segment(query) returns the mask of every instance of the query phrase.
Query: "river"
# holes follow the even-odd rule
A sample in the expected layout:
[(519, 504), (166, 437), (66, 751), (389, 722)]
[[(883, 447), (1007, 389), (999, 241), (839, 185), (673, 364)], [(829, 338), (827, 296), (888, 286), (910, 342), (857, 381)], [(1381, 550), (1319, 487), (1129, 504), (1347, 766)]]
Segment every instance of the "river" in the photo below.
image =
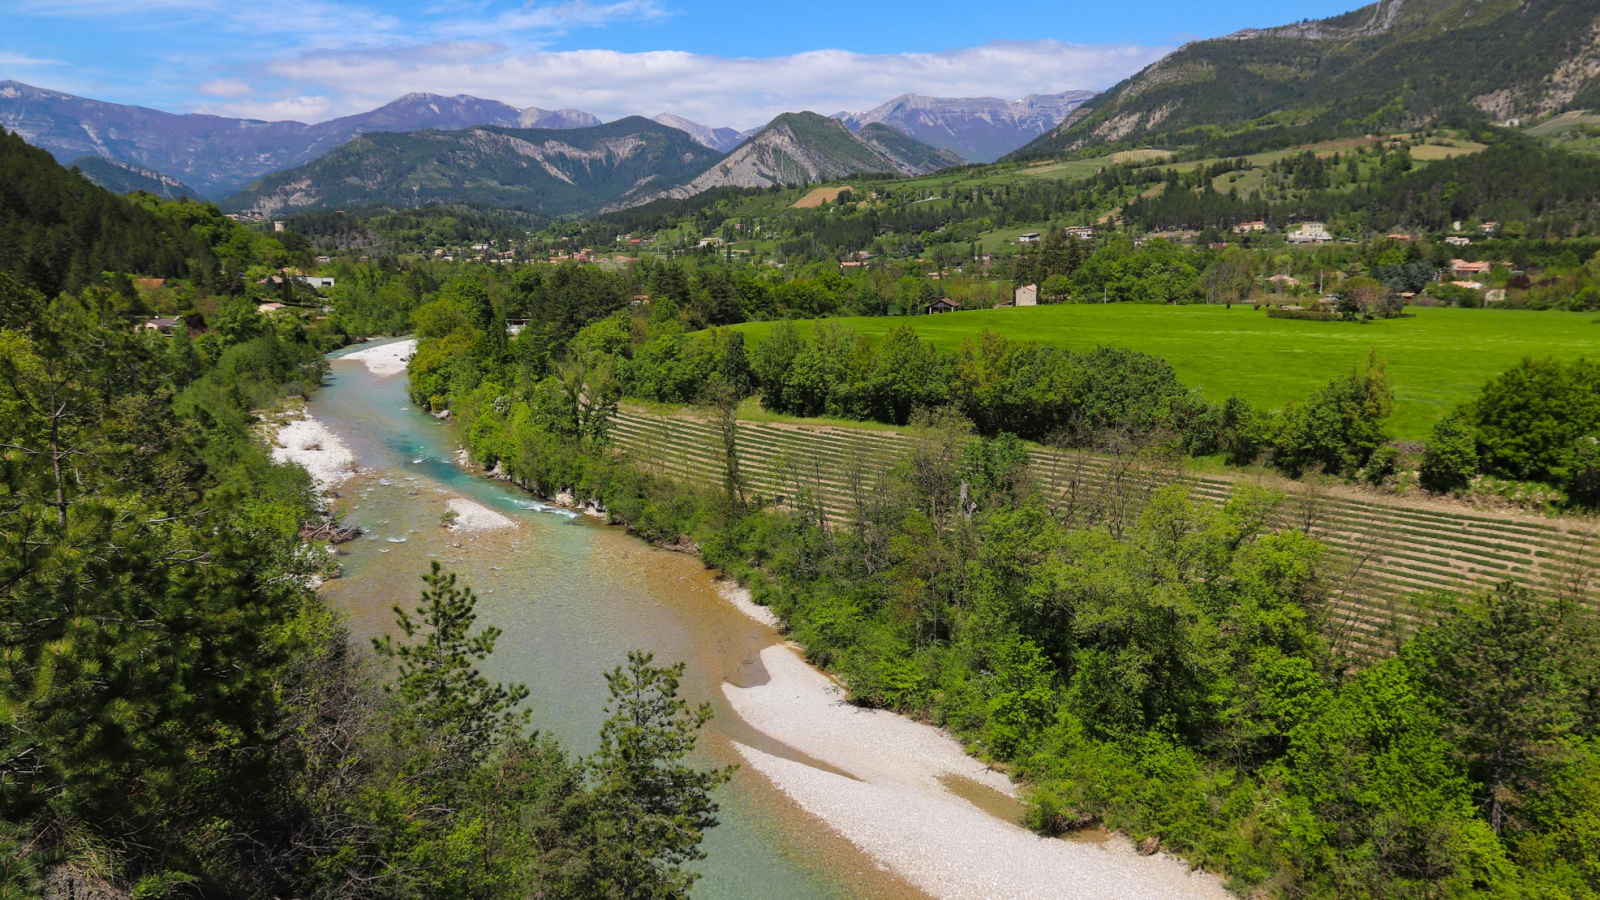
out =
[[(701, 741), (702, 763), (741, 766), (719, 795), (721, 824), (707, 835), (695, 898), (1082, 897), (1227, 897), (1214, 878), (1190, 874), (1178, 859), (1135, 856), (1125, 840), (1098, 835), (1080, 843), (1036, 838), (1007, 820), (1019, 811), (1004, 778), (969, 759), (948, 736), (888, 713), (860, 711), (841, 703), (835, 686), (801, 661), (775, 630), (741, 611), (696, 557), (655, 548), (593, 518), (543, 504), (518, 488), (468, 472), (456, 463), (459, 444), (455, 429), (409, 404), (403, 374), (382, 375), (345, 356), (359, 347), (334, 355), (331, 379), (309, 404), (308, 413), (349, 449), (361, 471), (336, 487), (336, 510), (367, 534), (338, 548), (344, 575), (321, 588), (328, 601), (346, 613), (355, 641), (394, 631), (393, 605), (415, 603), (430, 561), (437, 560), (477, 591), (480, 620), (504, 631), (484, 672), (494, 679), (528, 684), (533, 723), (578, 755), (594, 751), (608, 695), (604, 675), (633, 649), (650, 650), (660, 662), (686, 662), (683, 689), (690, 701), (711, 701), (717, 714)], [(450, 505), (486, 508), (507, 518), (510, 527), (474, 532), (443, 527)]]
[[(718, 593), (713, 575), (694, 557), (651, 547), (621, 530), (536, 502), (522, 490), (466, 472), (454, 463), (459, 443), (453, 429), (408, 403), (404, 376), (376, 377), (365, 365), (334, 357), (332, 377), (310, 404), (312, 415), (349, 445), (362, 473), (338, 487), (337, 510), (369, 534), (340, 547), (344, 576), (325, 585), (322, 595), (347, 614), (356, 641), (394, 631), (393, 605), (415, 602), (430, 561), (437, 559), (479, 594), (480, 621), (504, 630), (485, 672), (494, 679), (527, 683), (535, 725), (578, 754), (594, 751), (608, 696), (604, 674), (635, 648), (653, 651), (659, 662), (687, 661), (684, 688), (689, 699), (712, 701), (717, 713), (703, 742), (705, 763), (726, 765), (741, 762), (729, 739), (759, 745), (765, 742), (733, 713), (720, 688), (724, 680), (745, 684), (759, 675), (759, 651), (780, 641), (776, 632), (741, 613)], [(719, 794), (722, 823), (708, 834), (695, 898), (820, 898), (904, 896), (912, 887), (880, 870), (861, 852), (789, 801), (748, 765)], [(512, 518), (515, 529), (475, 534), (453, 533), (440, 526), (448, 499), (469, 499)]]

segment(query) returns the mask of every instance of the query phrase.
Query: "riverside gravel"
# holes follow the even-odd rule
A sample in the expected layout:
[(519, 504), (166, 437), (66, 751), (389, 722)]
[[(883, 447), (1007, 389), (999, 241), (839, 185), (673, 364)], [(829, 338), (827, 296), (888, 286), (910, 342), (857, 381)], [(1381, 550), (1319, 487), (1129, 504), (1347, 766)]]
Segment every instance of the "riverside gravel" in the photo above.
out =
[[(1120, 834), (1095, 843), (1045, 838), (994, 816), (948, 790), (940, 778), (960, 776), (1013, 797), (1016, 791), (1008, 778), (967, 755), (955, 739), (943, 731), (888, 712), (852, 707), (837, 684), (805, 662), (791, 645), (776, 644), (759, 655), (769, 679), (756, 687), (722, 686), (736, 713), (754, 728), (805, 755), (852, 776), (847, 777), (734, 742), (743, 759), (804, 808), (890, 870), (935, 897), (956, 900), (1003, 898), (1093, 898), (1097, 900), (1155, 900), (1161, 898), (1231, 899), (1217, 877), (1190, 869), (1182, 860), (1160, 853), (1145, 858)], [(735, 589), (723, 594), (750, 615), (748, 597)]]

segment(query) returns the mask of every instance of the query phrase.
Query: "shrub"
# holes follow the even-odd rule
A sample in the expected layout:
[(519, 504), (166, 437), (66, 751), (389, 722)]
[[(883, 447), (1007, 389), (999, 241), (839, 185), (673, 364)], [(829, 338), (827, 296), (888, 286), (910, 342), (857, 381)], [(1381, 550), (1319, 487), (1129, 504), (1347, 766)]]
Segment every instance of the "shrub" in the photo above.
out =
[(1275, 451), (1274, 465), (1295, 478), (1319, 465), (1328, 475), (1351, 474), (1364, 467), (1387, 438), (1380, 424), (1393, 410), (1393, 392), (1387, 383), (1383, 363), (1374, 353), (1347, 378), (1335, 379), (1313, 394), (1306, 403), (1293, 405), (1285, 411), (1282, 429)]
[(1472, 408), (1485, 473), (1516, 480), (1538, 481), (1557, 486), (1564, 484), (1577, 442), (1583, 437), (1600, 434), (1600, 364), (1582, 358), (1570, 363), (1549, 359), (1525, 359), (1515, 367), (1489, 382)]
[(1436, 423), (1425, 446), (1420, 472), (1421, 485), (1427, 490), (1435, 492), (1459, 491), (1466, 488), (1478, 469), (1478, 458), (1475, 433), (1466, 415), (1458, 411), (1450, 413)]

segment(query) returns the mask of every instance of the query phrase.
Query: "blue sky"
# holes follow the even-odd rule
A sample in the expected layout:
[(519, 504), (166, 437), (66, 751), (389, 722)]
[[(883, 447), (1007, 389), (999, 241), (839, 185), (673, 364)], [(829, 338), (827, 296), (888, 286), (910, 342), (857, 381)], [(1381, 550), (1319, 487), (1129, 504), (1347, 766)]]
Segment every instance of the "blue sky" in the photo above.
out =
[(633, 113), (674, 112), (712, 125), (753, 126), (784, 110), (860, 111), (906, 91), (948, 96), (1004, 96), (1107, 87), (1187, 40), (1345, 12), (1358, 0), (1300, 0), (1291, 7), (1263, 0), (1170, 0), (871, 3), (867, 2), (754, 3), (729, 0), (454, 0), (3, 0), (5, 27), (0, 35), (0, 76), (107, 100), (172, 110), (315, 121), (372, 108), (406, 92), (467, 93), (524, 106), (583, 108), (607, 119)]

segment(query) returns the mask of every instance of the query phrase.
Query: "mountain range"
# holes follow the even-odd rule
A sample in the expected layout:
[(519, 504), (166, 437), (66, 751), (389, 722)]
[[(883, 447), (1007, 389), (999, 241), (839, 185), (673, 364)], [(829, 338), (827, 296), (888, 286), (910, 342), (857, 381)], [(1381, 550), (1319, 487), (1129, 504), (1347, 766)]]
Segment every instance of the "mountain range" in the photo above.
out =
[(1045, 158), (1093, 147), (1207, 145), (1208, 152), (1231, 155), (1381, 131), (1411, 130), (1450, 118), (1486, 118), (1506, 124), (1567, 109), (1600, 107), (1600, 4), (1590, 0), (1382, 0), (1343, 15), (1190, 43), (1074, 110), (1059, 126), (1014, 154), (1018, 158)]
[(871, 123), (854, 133), (841, 121), (810, 112), (782, 114), (728, 155), (688, 182), (617, 205), (625, 206), (660, 198), (686, 198), (717, 187), (758, 187), (818, 183), (862, 173), (913, 176), (965, 164), (965, 160), (950, 151), (927, 144), (880, 123)]
[[(98, 157), (143, 167), (212, 199), (221, 199), (262, 176), (300, 166), (366, 133), (467, 129), (483, 125), (527, 129), (571, 129), (600, 125), (602, 120), (581, 110), (525, 108), (464, 95), (408, 94), (377, 109), (312, 125), (291, 121), (272, 122), (197, 114), (174, 114), (148, 108), (108, 103), (12, 81), (0, 81), (0, 125), (69, 164), (85, 157)], [(1056, 124), (1091, 93), (1070, 92), (1058, 95), (1032, 95), (1020, 101), (903, 96), (867, 112), (839, 115), (853, 131), (878, 122), (972, 161), (986, 161), (1022, 146)], [(759, 131), (709, 126), (665, 112), (653, 120), (688, 134), (701, 144), (720, 153), (731, 152)]]
[(270, 122), (196, 114), (173, 114), (141, 107), (107, 103), (11, 81), (0, 81), (0, 125), (66, 163), (84, 156), (106, 157), (147, 168), (192, 186), (207, 197), (221, 198), (262, 175), (299, 165), (368, 132), (466, 128), (481, 124), (525, 128), (575, 128), (601, 124), (595, 116), (576, 110), (520, 109), (503, 103), (459, 95), (408, 94), (377, 109), (312, 125), (291, 121)]
[(710, 127), (676, 115), (664, 113), (654, 117), (653, 121), (685, 132), (703, 145), (720, 152), (729, 152), (761, 129), (751, 129), (743, 132), (727, 127)]
[(517, 129), (490, 125), (452, 131), (382, 132), (365, 134), (306, 164), (265, 177), (223, 202), (224, 209), (271, 217), (302, 210), (383, 205), (414, 208), (439, 203), (464, 203), (521, 209), (555, 215), (586, 212), (603, 205), (621, 203), (656, 185), (677, 184), (700, 173), (721, 156), (681, 131), (637, 116), (610, 123), (574, 129)]
[(300, 167), (269, 175), (222, 202), (225, 209), (264, 217), (318, 209), (379, 205), (418, 207), (438, 203), (469, 203), (563, 215), (626, 207), (663, 197), (687, 197), (715, 187), (759, 187), (811, 183), (862, 173), (917, 175), (964, 163), (959, 157), (876, 123), (853, 134), (841, 123), (813, 113), (783, 114), (726, 156), (711, 149), (683, 129), (635, 116), (602, 125), (562, 130), (483, 126), (460, 130), (368, 133)]
[(857, 113), (838, 113), (834, 115), (855, 132), (872, 123), (882, 123), (930, 145), (948, 150), (971, 162), (992, 162), (1055, 128), (1073, 111), (1096, 94), (1086, 91), (1070, 91), (1052, 95), (1030, 95), (1020, 100), (1010, 101), (994, 98), (938, 98), (915, 94), (904, 94), (868, 111)]

